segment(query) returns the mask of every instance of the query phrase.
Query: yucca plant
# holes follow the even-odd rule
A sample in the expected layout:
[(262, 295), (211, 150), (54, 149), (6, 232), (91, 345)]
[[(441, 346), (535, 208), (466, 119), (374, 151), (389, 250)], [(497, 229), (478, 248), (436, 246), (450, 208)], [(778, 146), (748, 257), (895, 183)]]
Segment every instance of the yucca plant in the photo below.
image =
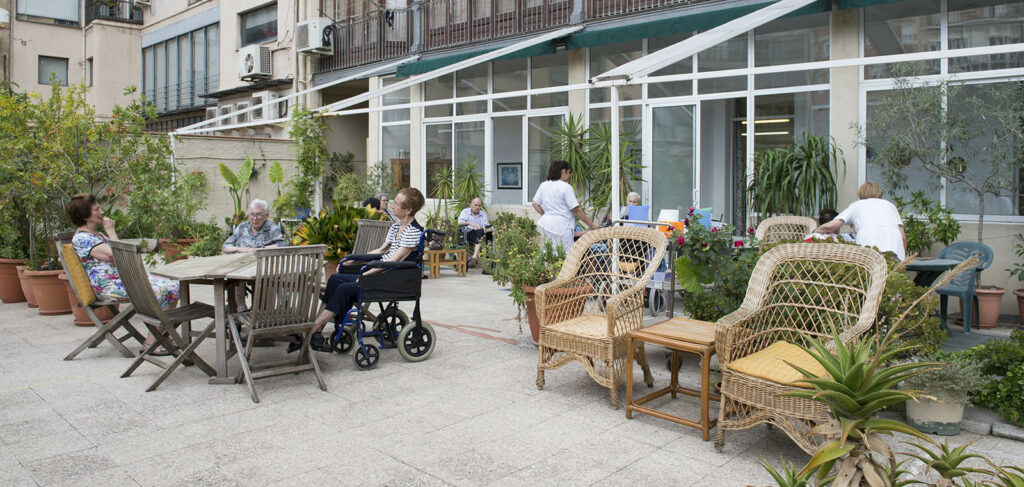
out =
[(457, 207), (456, 211), (460, 211), (464, 208), (469, 207), (470, 203), (474, 198), (479, 197), (483, 200), (486, 193), (487, 192), (483, 175), (479, 170), (477, 159), (471, 155), (467, 155), (461, 164), (455, 169), (453, 177), (453, 193), (454, 197), (457, 202)]
[(998, 466), (989, 461), (988, 463), (992, 466), (994, 470), (992, 474), (996, 479), (991, 483), (996, 486), (1007, 487), (1024, 487), (1024, 468), (1016, 466)]
[(778, 214), (815, 215), (823, 208), (835, 208), (837, 199), (837, 184), (834, 175), (846, 171), (842, 152), (830, 137), (818, 137), (804, 133), (802, 140), (790, 146), (758, 152), (754, 158), (754, 175), (747, 189), (751, 207), (763, 218)]
[(973, 441), (964, 444), (957, 447), (951, 448), (947, 440), (940, 444), (931, 443), (938, 447), (934, 450), (916, 443), (906, 443), (920, 450), (922, 454), (904, 453), (908, 456), (915, 458), (923, 463), (929, 468), (936, 471), (942, 478), (936, 483), (936, 487), (952, 487), (956, 485), (953, 481), (960, 478), (965, 485), (972, 485), (972, 480), (967, 476), (972, 473), (991, 475), (990, 471), (986, 469), (968, 467), (962, 464), (972, 458), (984, 459), (982, 455), (965, 452)]

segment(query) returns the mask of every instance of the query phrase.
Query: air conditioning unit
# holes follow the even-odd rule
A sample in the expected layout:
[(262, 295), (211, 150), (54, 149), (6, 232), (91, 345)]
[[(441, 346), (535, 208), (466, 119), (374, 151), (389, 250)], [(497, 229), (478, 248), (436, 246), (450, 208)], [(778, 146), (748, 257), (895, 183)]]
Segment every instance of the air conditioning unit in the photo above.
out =
[[(253, 121), (261, 121), (270, 120), (277, 115), (275, 108), (278, 105), (275, 103), (268, 106), (256, 108), (250, 113)], [(251, 106), (256, 107), (261, 104), (275, 100), (277, 96), (274, 92), (270, 91), (253, 92)]]
[[(249, 122), (249, 117), (251, 112), (246, 112), (242, 113), (238, 113), (235, 117), (235, 122), (240, 124)], [(234, 105), (234, 111), (238, 111), (246, 109), (250, 106), (249, 102), (241, 102)]]
[(324, 18), (317, 18), (308, 20), (299, 23), (297, 28), (296, 43), (296, 52), (317, 55), (329, 55), (333, 53), (333, 36), (334, 26), (330, 19)]
[[(230, 114), (233, 110), (232, 105), (226, 105), (218, 107), (218, 116), (222, 116)], [(217, 124), (221, 126), (226, 126), (232, 123), (230, 118), (227, 118), (222, 120)]]
[(134, 4), (145, 6), (150, 6), (151, 4), (151, 0), (134, 0)]
[(271, 52), (269, 47), (254, 44), (240, 48), (238, 60), (239, 68), (239, 79), (246, 80), (270, 78), (272, 75), (272, 59)]

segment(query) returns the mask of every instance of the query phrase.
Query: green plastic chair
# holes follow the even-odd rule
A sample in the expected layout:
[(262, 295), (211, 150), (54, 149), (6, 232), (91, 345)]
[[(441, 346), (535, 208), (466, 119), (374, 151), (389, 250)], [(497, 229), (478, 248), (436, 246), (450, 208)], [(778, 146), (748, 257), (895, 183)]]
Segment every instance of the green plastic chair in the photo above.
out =
[(940, 295), (940, 318), (942, 328), (948, 330), (947, 321), (948, 297), (953, 296), (959, 298), (963, 312), (964, 331), (965, 335), (971, 333), (971, 321), (974, 309), (978, 307), (977, 300), (976, 285), (983, 270), (987, 269), (993, 262), (994, 254), (991, 248), (985, 244), (977, 242), (955, 242), (947, 247), (939, 254), (938, 258), (963, 261), (975, 255), (979, 260), (979, 264), (974, 268), (975, 272), (966, 271), (955, 277), (948, 284), (937, 289), (936, 293)]

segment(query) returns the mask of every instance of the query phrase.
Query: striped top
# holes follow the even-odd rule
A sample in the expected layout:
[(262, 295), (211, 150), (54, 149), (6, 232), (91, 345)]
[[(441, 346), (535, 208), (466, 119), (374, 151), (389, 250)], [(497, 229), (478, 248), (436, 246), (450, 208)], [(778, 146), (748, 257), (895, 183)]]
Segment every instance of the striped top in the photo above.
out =
[[(402, 222), (396, 222), (390, 227), (385, 242), (390, 245), (388, 251), (382, 255), (382, 260), (390, 260), (391, 256), (395, 253), (399, 247), (418, 249), (421, 235), (423, 231), (423, 227), (415, 220), (409, 223), (399, 236), (398, 232)], [(405, 260), (413, 260), (417, 257), (415, 251)]]

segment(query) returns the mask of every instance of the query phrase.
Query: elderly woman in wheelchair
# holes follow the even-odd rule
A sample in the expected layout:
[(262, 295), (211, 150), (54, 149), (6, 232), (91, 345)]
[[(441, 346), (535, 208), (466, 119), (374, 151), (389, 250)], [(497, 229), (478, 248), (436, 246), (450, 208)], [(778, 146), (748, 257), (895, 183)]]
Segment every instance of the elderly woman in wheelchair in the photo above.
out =
[[(422, 192), (414, 188), (402, 189), (391, 203), (391, 212), (396, 220), (389, 231), (384, 245), (370, 254), (352, 255), (343, 260), (338, 273), (328, 279), (310, 345), (314, 350), (345, 353), (358, 341), (358, 348), (354, 355), (355, 364), (362, 369), (374, 368), (379, 357), (378, 347), (363, 342), (364, 336), (373, 336), (383, 349), (398, 346), (401, 355), (409, 361), (424, 360), (432, 352), (434, 343), (433, 331), (429, 324), (422, 323), (419, 314), (422, 245), (424, 229), (414, 218), (425, 202)], [(371, 302), (388, 303), (381, 311), (372, 330), (367, 330), (363, 318), (362, 304)], [(408, 327), (408, 321), (398, 309), (398, 301), (415, 301), (414, 324)], [(323, 336), (322, 330), (330, 322), (335, 322), (335, 329), (328, 339)]]

